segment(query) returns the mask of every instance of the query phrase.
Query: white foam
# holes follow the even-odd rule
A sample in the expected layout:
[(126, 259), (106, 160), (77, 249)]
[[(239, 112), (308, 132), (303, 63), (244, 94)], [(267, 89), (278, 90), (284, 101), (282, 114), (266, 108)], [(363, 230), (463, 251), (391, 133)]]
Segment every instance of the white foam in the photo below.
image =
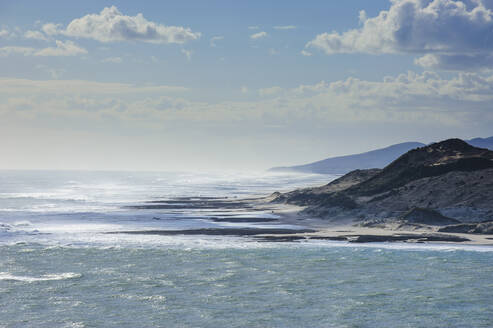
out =
[(15, 221), (12, 225), (16, 227), (25, 227), (32, 226), (32, 223), (30, 221), (24, 220), (22, 221)]
[[(138, 204), (142, 200), (162, 199), (177, 196), (197, 197), (206, 196), (235, 198), (251, 196), (259, 193), (265, 195), (275, 191), (325, 183), (336, 176), (331, 176), (267, 173), (244, 173), (226, 172), (209, 174), (185, 173), (127, 173), (75, 172), (64, 174), (49, 172), (42, 172), (38, 174), (27, 175), (23, 173), (7, 174), (7, 183), (0, 186), (0, 245), (10, 245), (20, 243), (33, 243), (51, 246), (90, 247), (159, 247), (216, 248), (305, 247), (369, 247), (383, 249), (422, 250), (462, 250), (493, 251), (491, 247), (444, 244), (422, 244), (416, 245), (399, 243), (353, 244), (345, 242), (315, 241), (292, 243), (261, 243), (248, 238), (221, 236), (166, 236), (107, 234), (103, 232), (129, 230), (175, 230), (222, 226), (226, 227), (289, 228), (294, 227), (276, 225), (267, 222), (247, 223), (211, 222), (207, 220), (192, 220), (186, 217), (207, 217), (233, 214), (237, 218), (258, 217), (277, 218), (273, 213), (242, 210), (209, 209), (132, 210), (121, 206)], [(155, 215), (161, 220), (152, 220)]]
[(416, 251), (464, 251), (487, 252), (493, 252), (493, 246), (487, 245), (455, 244), (457, 243), (413, 243), (395, 242), (355, 243), (351, 243), (344, 241), (335, 241), (316, 240), (303, 243), (308, 246), (317, 247), (337, 247), (360, 248), (384, 249), (391, 250)]
[(0, 280), (13, 281), (27, 282), (29, 283), (43, 281), (51, 281), (71, 279), (77, 278), (81, 277), (81, 274), (73, 273), (69, 272), (69, 273), (54, 274), (50, 274), (44, 275), (38, 277), (24, 276), (19, 276), (4, 272), (0, 272)]

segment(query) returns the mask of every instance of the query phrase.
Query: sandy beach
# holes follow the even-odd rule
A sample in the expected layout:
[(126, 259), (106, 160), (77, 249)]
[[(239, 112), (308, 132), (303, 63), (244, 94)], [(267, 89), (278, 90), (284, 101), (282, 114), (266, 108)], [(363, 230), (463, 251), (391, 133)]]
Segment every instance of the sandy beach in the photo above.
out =
[[(425, 225), (402, 225), (401, 222), (382, 223), (377, 226), (368, 227), (362, 225), (362, 221), (349, 217), (335, 220), (320, 218), (302, 213), (304, 207), (287, 204), (272, 203), (272, 197), (250, 198), (216, 198), (212, 199), (200, 198), (184, 198), (149, 202), (131, 207), (139, 210), (154, 209), (176, 209), (183, 208), (204, 210), (214, 208), (216, 212), (229, 211), (239, 214), (246, 212), (259, 213), (259, 216), (237, 217), (225, 214), (207, 217), (207, 220), (218, 223), (234, 223), (252, 224), (252, 226), (215, 227), (196, 229), (170, 230), (152, 230), (120, 231), (110, 232), (111, 234), (156, 235), (164, 236), (177, 235), (240, 236), (263, 242), (299, 242), (313, 240), (323, 240), (344, 241), (352, 243), (396, 242), (407, 243), (453, 243), (473, 245), (493, 245), (493, 235), (489, 234), (455, 233), (450, 232), (444, 233), (438, 231), (441, 226)], [(260, 213), (271, 213), (275, 218), (265, 218)], [(267, 228), (255, 226), (264, 223), (273, 224)]]
[(365, 227), (359, 226), (357, 221), (349, 219), (345, 221), (332, 222), (328, 220), (307, 216), (300, 213), (302, 207), (292, 205), (278, 204), (273, 212), (280, 216), (279, 220), (285, 224), (296, 225), (300, 225), (308, 229), (317, 230), (314, 232), (290, 234), (267, 234), (262, 236), (268, 239), (282, 239), (287, 240), (287, 236), (297, 240), (323, 239), (334, 240), (346, 240), (349, 242), (403, 242), (420, 243), (424, 242), (437, 243), (456, 243), (474, 245), (489, 245), (493, 246), (493, 235), (489, 234), (449, 233), (440, 233), (437, 226), (425, 226), (421, 228), (412, 229), (397, 229), (397, 225), (387, 224), (384, 228), (378, 227)]

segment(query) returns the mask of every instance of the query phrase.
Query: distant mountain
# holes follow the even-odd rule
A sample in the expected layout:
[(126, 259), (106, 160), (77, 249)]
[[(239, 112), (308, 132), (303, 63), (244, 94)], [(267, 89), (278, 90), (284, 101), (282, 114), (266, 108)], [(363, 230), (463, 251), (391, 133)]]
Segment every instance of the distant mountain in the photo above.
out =
[(473, 146), (480, 148), (484, 148), (488, 149), (493, 150), (493, 135), (492, 137), (486, 138), (475, 138), (470, 140), (466, 140), (466, 142)]
[(268, 171), (276, 171), (280, 172), (287, 171), (292, 171), (325, 174), (343, 174), (358, 169), (380, 168), (384, 167), (403, 154), (412, 149), (424, 146), (426, 145), (418, 142), (408, 142), (404, 143), (396, 144), (388, 147), (358, 154), (329, 158), (309, 164), (287, 167), (278, 167), (272, 168)]
[[(281, 172), (290, 172), (288, 171), (325, 174), (344, 174), (352, 171), (358, 169), (383, 168), (409, 150), (425, 146), (425, 144), (418, 142), (406, 142), (363, 153), (329, 158), (308, 164), (285, 167), (274, 167), (268, 171)], [(476, 138), (469, 140), (465, 141), (475, 147), (493, 150), (493, 137), (487, 138)]]

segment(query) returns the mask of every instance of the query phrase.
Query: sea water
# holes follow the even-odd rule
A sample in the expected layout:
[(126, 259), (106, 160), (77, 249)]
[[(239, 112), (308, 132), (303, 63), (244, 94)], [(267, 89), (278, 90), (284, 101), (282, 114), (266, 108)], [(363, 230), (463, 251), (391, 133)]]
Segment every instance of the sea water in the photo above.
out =
[[(240, 198), (267, 195), (274, 191), (326, 183), (335, 177), (314, 175), (270, 174), (206, 174), (170, 173), (1, 171), (0, 176), (0, 327), (493, 327), (493, 249), (485, 246), (408, 244), (390, 243), (362, 245), (325, 241), (294, 243), (263, 243), (247, 238), (220, 236), (166, 236), (105, 234), (110, 231), (159, 229), (170, 230), (207, 227), (244, 226), (271, 227), (277, 224), (225, 223), (212, 222), (206, 218), (217, 214), (214, 209), (136, 210), (126, 206), (154, 200), (182, 197), (219, 197)], [(228, 216), (275, 217), (270, 211), (252, 213), (232, 209)]]

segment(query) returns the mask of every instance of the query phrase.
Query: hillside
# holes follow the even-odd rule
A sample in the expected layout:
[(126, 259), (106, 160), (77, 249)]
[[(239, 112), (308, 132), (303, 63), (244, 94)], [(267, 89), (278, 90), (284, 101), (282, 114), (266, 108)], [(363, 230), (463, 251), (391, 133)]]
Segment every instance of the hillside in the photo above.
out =
[(339, 218), (357, 218), (361, 221), (375, 219), (406, 219), (404, 214), (416, 208), (432, 210), (438, 212), (433, 215), (429, 214), (430, 220), (444, 215), (452, 220), (467, 221), (493, 220), (493, 151), (474, 147), (459, 139), (451, 139), (409, 151), (381, 170), (359, 170), (351, 172), (325, 186), (298, 190), (278, 195), (275, 201), (307, 206), (306, 213), (335, 220)]
[[(308, 164), (285, 167), (278, 167), (272, 168), (268, 171), (282, 172), (286, 172), (290, 171), (299, 172), (325, 174), (344, 174), (359, 169), (382, 168), (386, 166), (403, 154), (412, 149), (425, 146), (425, 144), (417, 142), (406, 142), (375, 150), (359, 154), (335, 157), (329, 158)], [(475, 147), (493, 150), (493, 137), (487, 138), (476, 138), (465, 141)]]

